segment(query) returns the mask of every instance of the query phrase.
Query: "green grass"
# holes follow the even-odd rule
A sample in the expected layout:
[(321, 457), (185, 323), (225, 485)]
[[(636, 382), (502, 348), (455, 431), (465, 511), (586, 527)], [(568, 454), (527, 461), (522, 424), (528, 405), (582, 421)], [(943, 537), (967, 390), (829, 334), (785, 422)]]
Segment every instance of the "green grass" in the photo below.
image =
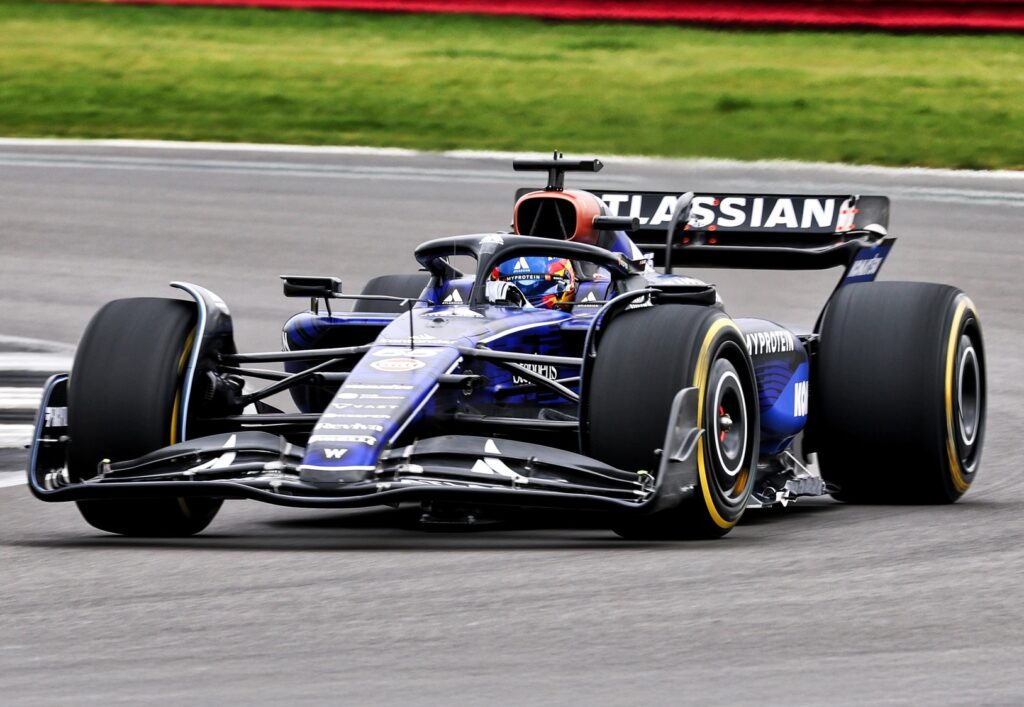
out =
[(669, 26), (554, 23), (522, 19), (29, 3), (0, 0), (0, 135), (59, 136), (375, 145), (432, 149), (564, 150), (577, 153), (772, 158), (977, 168), (1024, 168), (1024, 37), (713, 31)]

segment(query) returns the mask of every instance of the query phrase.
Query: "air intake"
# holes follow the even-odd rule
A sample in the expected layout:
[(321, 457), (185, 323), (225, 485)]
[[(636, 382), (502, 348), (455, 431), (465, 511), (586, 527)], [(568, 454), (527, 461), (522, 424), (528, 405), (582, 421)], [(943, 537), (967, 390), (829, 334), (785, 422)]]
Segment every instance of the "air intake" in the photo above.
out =
[(517, 222), (518, 232), (523, 235), (563, 239), (571, 239), (577, 232), (577, 213), (576, 206), (568, 200), (557, 198), (536, 197), (522, 201), (518, 208)]

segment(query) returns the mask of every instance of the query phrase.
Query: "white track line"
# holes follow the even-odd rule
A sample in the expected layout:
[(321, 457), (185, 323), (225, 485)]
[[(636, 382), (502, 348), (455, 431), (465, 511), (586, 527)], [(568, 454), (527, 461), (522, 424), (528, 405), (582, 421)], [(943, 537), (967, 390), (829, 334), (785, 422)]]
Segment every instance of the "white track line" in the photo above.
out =
[[(0, 382), (5, 374), (15, 373), (50, 373), (70, 370), (74, 347), (66, 344), (4, 335), (0, 337), (0, 345), (22, 350), (0, 352)], [(0, 387), (0, 410), (36, 410), (41, 402), (42, 388)], [(1, 424), (0, 429), (0, 449), (14, 449), (21, 450), (30, 443), (34, 432), (34, 424)], [(20, 486), (28, 483), (24, 469), (16, 470), (0, 469), (0, 489)]]
[(22, 448), (30, 443), (34, 432), (34, 425), (28, 424), (5, 424), (0, 426), (0, 448)]
[[(457, 150), (432, 152), (400, 148), (380, 148), (357, 146), (324, 146), (147, 140), (26, 138), (0, 138), (0, 146), (25, 147), (109, 147), (130, 149), (201, 150), (228, 152), (249, 152), (392, 157), (413, 157), (423, 155), (432, 155), (464, 160), (509, 160), (513, 157), (548, 157), (551, 152), (537, 153), (472, 150)], [(604, 161), (618, 163), (676, 165), (691, 168), (742, 168), (748, 170), (773, 170), (792, 171), (810, 168), (821, 168), (863, 175), (971, 178), (988, 179), (996, 178), (1024, 181), (1024, 171), (1000, 170), (990, 171), (922, 168), (916, 167), (905, 168), (820, 162), (802, 162), (791, 160), (769, 160), (749, 161), (702, 158), (689, 159), (628, 155), (601, 155)]]
[(37, 410), (40, 404), (42, 395), (42, 388), (20, 388), (0, 387), (0, 410)]
[(15, 353), (0, 353), (0, 380), (5, 372), (31, 372), (36, 373), (65, 372), (69, 371), (72, 363), (72, 357), (60, 354), (30, 353), (19, 352)]

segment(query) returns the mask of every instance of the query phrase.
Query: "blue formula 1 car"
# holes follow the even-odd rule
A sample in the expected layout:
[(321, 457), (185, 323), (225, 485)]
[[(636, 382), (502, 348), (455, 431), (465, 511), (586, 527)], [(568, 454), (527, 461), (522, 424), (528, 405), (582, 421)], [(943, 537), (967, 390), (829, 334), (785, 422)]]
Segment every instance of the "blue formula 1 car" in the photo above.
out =
[[(43, 501), (75, 501), (87, 522), (105, 531), (138, 536), (189, 535), (204, 529), (225, 499), (249, 498), (288, 506), (332, 508), (420, 503), (426, 521), (461, 523), (542, 509), (586, 512), (627, 538), (714, 538), (728, 533), (748, 507), (783, 505), (800, 496), (830, 494), (846, 502), (948, 503), (962, 496), (977, 475), (985, 421), (985, 365), (980, 321), (971, 300), (952, 286), (874, 280), (895, 239), (887, 234), (888, 198), (850, 195), (805, 196), (564, 190), (566, 171), (599, 171), (600, 161), (555, 159), (515, 161), (515, 169), (547, 171), (547, 188), (518, 192), (513, 230), (433, 239), (415, 250), (421, 273), (377, 277), (358, 295), (345, 295), (334, 277), (285, 276), (284, 295), (310, 299), (310, 307), (284, 324), (282, 352), (239, 353), (233, 342), (231, 316), (222, 299), (199, 286), (174, 282), (190, 299), (127, 299), (110, 302), (95, 315), (81, 339), (71, 374), (54, 376), (45, 390), (30, 458), (30, 489)], [(844, 268), (812, 332), (794, 332), (766, 320), (731, 317), (713, 285), (672, 272), (682, 266), (793, 269)], [(808, 453), (816, 453), (820, 476), (805, 466)], [(338, 311), (343, 299), (355, 300), (352, 311)]]

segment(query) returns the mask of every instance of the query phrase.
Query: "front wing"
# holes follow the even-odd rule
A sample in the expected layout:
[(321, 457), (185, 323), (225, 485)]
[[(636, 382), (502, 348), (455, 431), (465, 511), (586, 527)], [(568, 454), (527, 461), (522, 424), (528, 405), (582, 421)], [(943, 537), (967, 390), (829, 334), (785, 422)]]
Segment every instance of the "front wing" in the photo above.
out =
[(40, 500), (53, 501), (177, 497), (249, 498), (287, 507), (342, 508), (438, 501), (526, 508), (548, 508), (646, 514), (674, 505), (695, 492), (697, 480), (696, 447), (702, 433), (696, 428), (697, 390), (689, 387), (676, 395), (659, 469), (639, 472), (620, 470), (583, 455), (540, 445), (481, 436), (447, 435), (427, 438), (383, 452), (376, 469), (350, 472), (343, 478), (328, 471), (313, 475), (300, 468), (305, 450), (272, 433), (241, 431), (188, 440), (131, 460), (103, 461), (91, 479), (71, 481), (67, 468), (67, 375), (61, 374), (48, 381), (36, 424), (28, 472), (30, 489)]

